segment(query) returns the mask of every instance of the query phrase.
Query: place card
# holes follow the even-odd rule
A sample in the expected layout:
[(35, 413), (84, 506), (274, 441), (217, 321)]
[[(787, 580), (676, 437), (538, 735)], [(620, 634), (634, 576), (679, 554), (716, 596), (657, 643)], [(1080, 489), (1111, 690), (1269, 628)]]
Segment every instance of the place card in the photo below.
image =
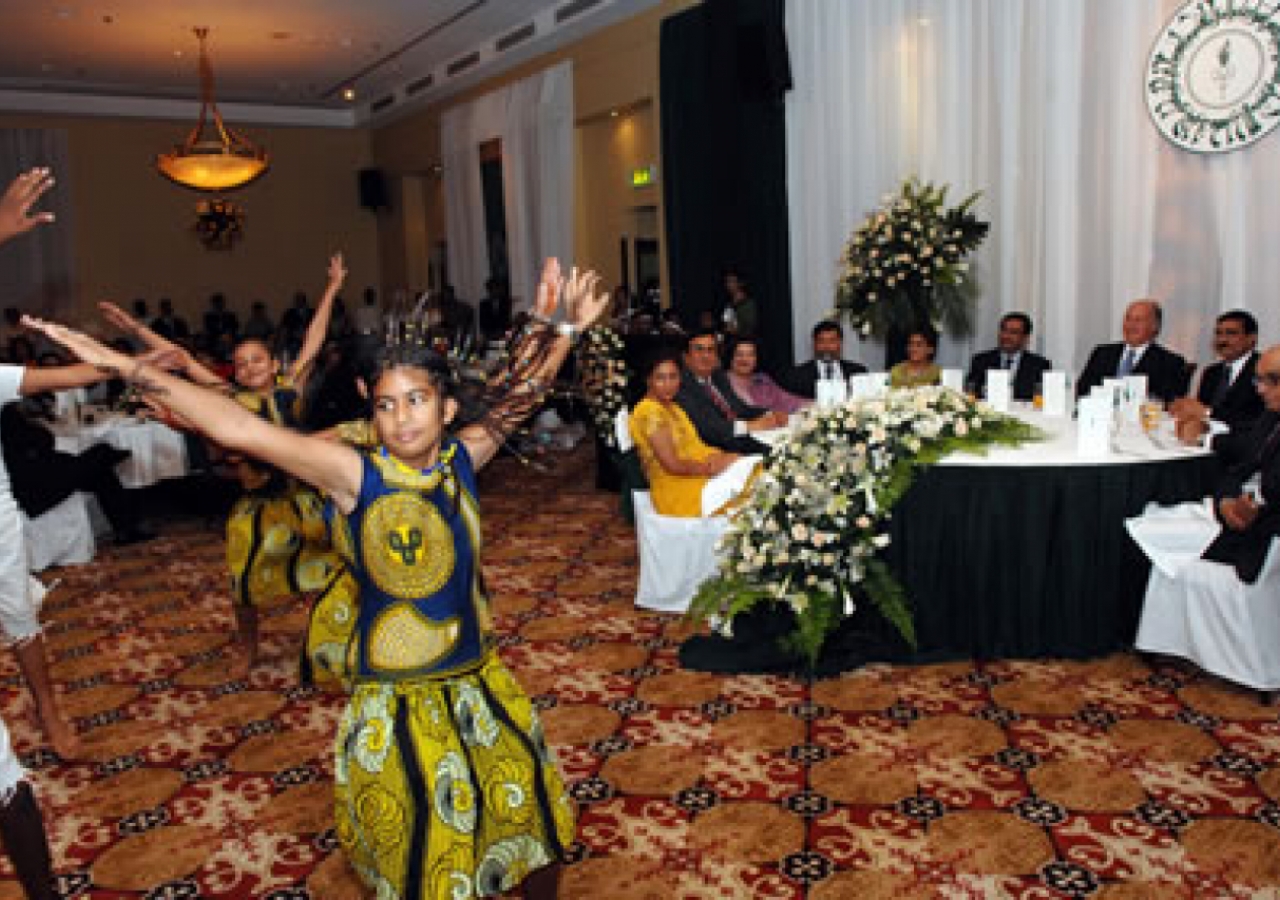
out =
[(963, 376), (963, 370), (950, 368), (942, 369), (941, 378), (941, 385), (945, 388), (961, 393), (964, 391)]
[(1067, 373), (1063, 371), (1048, 371), (1043, 374), (1041, 388), (1042, 410), (1045, 415), (1061, 417), (1067, 415)]
[(1007, 413), (1010, 408), (1012, 398), (1011, 371), (1002, 369), (989, 369), (987, 373), (986, 388), (986, 402), (999, 413)]
[(1142, 420), (1142, 409), (1147, 400), (1148, 376), (1144, 374), (1127, 375), (1123, 380), (1120, 407), (1123, 421), (1132, 424), (1140, 424)]
[(1101, 389), (1078, 401), (1077, 434), (1077, 454), (1084, 457), (1103, 457), (1109, 455), (1113, 408), (1110, 390)]

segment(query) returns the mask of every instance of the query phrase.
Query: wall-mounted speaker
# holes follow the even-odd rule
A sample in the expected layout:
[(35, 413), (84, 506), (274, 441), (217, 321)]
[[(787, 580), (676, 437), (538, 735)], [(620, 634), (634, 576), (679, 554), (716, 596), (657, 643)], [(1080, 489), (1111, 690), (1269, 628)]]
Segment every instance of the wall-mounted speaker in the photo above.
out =
[(366, 168), (358, 171), (358, 191), (360, 206), (373, 211), (388, 207), (388, 196), (385, 176), (380, 168)]

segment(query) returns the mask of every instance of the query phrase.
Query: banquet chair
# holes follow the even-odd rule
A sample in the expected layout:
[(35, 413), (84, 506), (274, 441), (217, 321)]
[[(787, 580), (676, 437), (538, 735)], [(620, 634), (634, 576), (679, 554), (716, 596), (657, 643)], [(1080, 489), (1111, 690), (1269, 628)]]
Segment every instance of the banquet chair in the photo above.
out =
[(33, 572), (41, 571), (51, 566), (76, 565), (92, 561), (96, 551), (95, 527), (89, 503), (90, 497), (83, 492), (75, 492), (37, 517), (32, 518), (23, 513), (23, 529), (29, 570)]
[[(728, 527), (727, 517), (678, 517), (662, 515), (654, 509), (649, 490), (632, 490), (640, 568), (635, 604), (639, 607), (666, 612), (685, 612), (698, 587), (717, 570), (717, 543)], [(615, 420), (616, 435), (620, 451), (627, 452), (634, 450), (628, 427), (629, 413), (624, 407)]]
[(1153, 565), (1144, 600), (1135, 646), (1142, 651), (1172, 655), (1190, 660), (1209, 673), (1259, 691), (1265, 704), (1270, 702), (1280, 688), (1280, 551), (1274, 538), (1265, 563), (1255, 584), (1242, 583), (1232, 566), (1200, 559), (1190, 562), (1173, 577)]

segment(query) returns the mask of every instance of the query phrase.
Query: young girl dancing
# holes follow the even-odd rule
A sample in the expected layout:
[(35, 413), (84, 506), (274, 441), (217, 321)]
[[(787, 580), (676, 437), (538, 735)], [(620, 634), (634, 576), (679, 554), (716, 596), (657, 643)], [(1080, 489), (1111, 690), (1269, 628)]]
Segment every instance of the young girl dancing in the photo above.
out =
[(532, 324), (486, 392), (488, 413), (448, 434), (460, 415), (460, 400), (446, 362), (425, 347), (426, 323), (393, 322), (369, 385), (379, 446), (367, 452), (279, 427), (208, 391), (119, 353), (80, 333), (53, 324), (27, 321), (85, 361), (127, 378), (146, 396), (172, 410), (218, 443), (277, 466), (327, 494), (334, 541), (359, 585), (358, 610), (344, 661), (354, 688), (337, 733), (335, 775), (337, 832), (351, 862), (377, 896), (422, 899), (495, 896), (523, 882), (527, 897), (554, 896), (560, 858), (574, 833), (573, 811), (531, 705), (494, 650), (481, 582), (475, 470), (492, 459), (503, 438), (535, 407), (570, 349), (572, 336), (591, 324), (608, 303), (593, 274), (572, 273), (563, 286), (567, 317), (554, 329), (549, 322), (561, 290), (558, 266), (551, 260), (545, 268)]
[[(281, 598), (324, 589), (339, 566), (327, 539), (321, 501), (314, 492), (278, 468), (240, 459), (235, 462), (243, 494), (227, 518), (227, 561), (239, 642), (242, 654), (235, 671), (240, 677), (249, 673), (258, 655), (258, 608), (265, 603)], [(297, 428), (303, 419), (302, 396), (326, 336), (335, 299), (348, 274), (341, 253), (330, 258), (327, 287), (311, 321), (297, 359), (286, 370), (262, 338), (244, 338), (235, 347), (232, 355), (235, 385), (231, 390), (235, 400), (259, 417), (288, 428)], [(120, 329), (142, 341), (151, 351), (175, 353), (188, 377), (201, 385), (227, 389), (226, 383), (183, 350), (110, 303), (100, 303), (104, 316)]]

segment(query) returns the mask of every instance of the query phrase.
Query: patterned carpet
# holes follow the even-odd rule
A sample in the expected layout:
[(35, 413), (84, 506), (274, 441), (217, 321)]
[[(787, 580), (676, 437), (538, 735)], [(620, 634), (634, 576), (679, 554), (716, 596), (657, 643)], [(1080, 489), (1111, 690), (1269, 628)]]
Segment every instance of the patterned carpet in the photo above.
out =
[[(633, 535), (616, 514), (616, 497), (591, 490), (591, 458), (575, 455), (544, 476), (500, 460), (485, 474), (486, 566), (505, 658), (537, 702), (581, 810), (574, 865), (566, 871), (561, 896), (579, 898), (823, 898), (939, 897), (1280, 898), (1280, 720), (1252, 696), (1176, 667), (1153, 670), (1129, 655), (1081, 663), (1007, 661), (912, 668), (877, 667), (814, 685), (774, 677), (709, 675), (680, 669), (676, 651), (687, 627), (672, 617), (639, 613), (630, 605), (636, 576)], [(38, 746), (29, 721), (30, 702), (7, 660), (0, 705), (38, 788), (66, 897), (359, 898), (331, 829), (330, 742), (343, 698), (297, 687), (295, 659), (306, 608), (296, 603), (273, 609), (264, 622), (266, 659), (247, 682), (228, 681), (223, 653), (231, 628), (219, 530), (192, 518), (170, 522), (163, 539), (123, 551), (104, 549), (94, 566), (66, 570), (45, 608), (56, 682), (87, 743), (88, 760), (65, 764)], [(0, 862), (0, 898), (19, 896), (7, 859)]]

